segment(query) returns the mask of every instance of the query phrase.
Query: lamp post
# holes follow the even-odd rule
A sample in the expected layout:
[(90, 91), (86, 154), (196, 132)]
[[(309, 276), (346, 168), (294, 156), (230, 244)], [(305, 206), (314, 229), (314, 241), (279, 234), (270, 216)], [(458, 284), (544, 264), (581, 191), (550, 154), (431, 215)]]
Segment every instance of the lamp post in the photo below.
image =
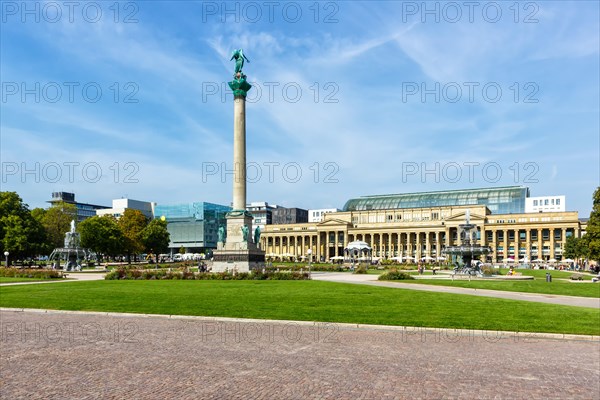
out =
[(6, 268), (8, 268), (8, 260), (9, 252), (7, 251), (4, 252), (6, 264)]
[(308, 264), (309, 270), (309, 278), (311, 275), (311, 270), (312, 254), (312, 249), (308, 249), (307, 252), (309, 259), (309, 266)]

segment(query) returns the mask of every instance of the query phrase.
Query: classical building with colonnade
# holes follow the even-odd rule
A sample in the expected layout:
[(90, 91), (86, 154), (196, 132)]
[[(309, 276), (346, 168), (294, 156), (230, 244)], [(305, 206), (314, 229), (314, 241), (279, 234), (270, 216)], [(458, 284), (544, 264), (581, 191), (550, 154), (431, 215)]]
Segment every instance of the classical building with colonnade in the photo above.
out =
[(585, 231), (585, 222), (580, 221), (576, 211), (525, 213), (525, 199), (529, 197), (529, 188), (521, 186), (373, 196), (367, 196), (349, 200), (342, 211), (326, 214), (321, 222), (309, 223), (266, 225), (261, 237), (261, 248), (269, 255), (283, 255), (300, 259), (312, 255), (312, 259), (326, 261), (334, 257), (343, 257), (346, 246), (352, 241), (365, 241), (372, 249), (372, 256), (383, 259), (411, 257), (417, 261), (425, 257), (432, 259), (441, 258), (444, 247), (458, 245), (459, 225), (464, 223), (468, 212), (471, 222), (477, 226), (477, 238), (479, 244), (491, 247), (493, 251), (487, 257), (487, 262), (503, 262), (510, 258), (519, 259), (561, 260), (566, 238), (573, 236), (580, 237)]

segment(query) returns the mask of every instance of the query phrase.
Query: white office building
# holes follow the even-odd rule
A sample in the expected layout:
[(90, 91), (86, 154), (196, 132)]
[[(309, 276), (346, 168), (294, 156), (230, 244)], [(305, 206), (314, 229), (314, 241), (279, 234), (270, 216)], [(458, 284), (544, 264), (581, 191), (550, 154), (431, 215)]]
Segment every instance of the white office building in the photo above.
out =
[(251, 213), (254, 218), (252, 223), (254, 227), (259, 226), (262, 232), (265, 228), (265, 225), (272, 224), (272, 211), (279, 207), (274, 204), (270, 204), (266, 202), (252, 202), (246, 205), (246, 210)]
[(154, 218), (154, 209), (157, 203), (136, 200), (125, 198), (112, 200), (112, 208), (97, 210), (96, 215), (100, 216), (107, 215), (111, 215), (118, 219), (122, 215), (126, 209), (133, 209), (141, 211), (146, 217), (150, 219)]
[(308, 222), (311, 223), (321, 222), (323, 219), (324, 214), (329, 213), (339, 212), (342, 210), (335, 208), (330, 208), (326, 209), (316, 209), (308, 210)]
[(529, 197), (525, 199), (525, 212), (528, 213), (556, 212), (566, 212), (566, 198), (563, 194), (562, 196), (551, 196), (533, 197)]

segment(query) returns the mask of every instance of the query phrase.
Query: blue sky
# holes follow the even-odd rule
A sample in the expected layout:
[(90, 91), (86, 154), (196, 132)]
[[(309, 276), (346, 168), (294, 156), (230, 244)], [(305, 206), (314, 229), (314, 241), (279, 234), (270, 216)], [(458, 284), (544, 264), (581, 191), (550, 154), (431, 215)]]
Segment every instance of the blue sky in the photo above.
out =
[(75, 191), (77, 201), (110, 205), (112, 199), (124, 196), (163, 204), (196, 201), (230, 204), (232, 191), (233, 98), (226, 85), (233, 72), (232, 49), (242, 48), (250, 61), (243, 69), (254, 86), (247, 100), (248, 200), (308, 208), (342, 207), (349, 198), (366, 195), (513, 185), (530, 186), (532, 196), (567, 195), (567, 208), (588, 217), (592, 193), (599, 184), (600, 126), (599, 3), (595, 1), (483, 2), (228, 2), (2, 2), (2, 8), (0, 61), (2, 88), (1, 134), (2, 190), (16, 190), (31, 207), (44, 206), (53, 191)]

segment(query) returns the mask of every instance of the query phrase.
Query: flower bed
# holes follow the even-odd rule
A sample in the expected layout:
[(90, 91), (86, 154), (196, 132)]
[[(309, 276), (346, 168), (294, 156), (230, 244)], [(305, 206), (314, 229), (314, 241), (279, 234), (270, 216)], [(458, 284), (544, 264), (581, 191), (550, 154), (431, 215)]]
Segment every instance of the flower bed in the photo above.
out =
[(291, 272), (261, 271), (243, 272), (239, 273), (227, 272), (216, 273), (204, 272), (194, 272), (183, 270), (176, 271), (156, 270), (116, 269), (104, 276), (106, 280), (310, 280), (309, 274), (305, 272), (301, 273), (296, 271)]
[(60, 279), (65, 277), (62, 271), (58, 270), (44, 269), (30, 269), (8, 268), (0, 268), (0, 276), (3, 277), (24, 278), (45, 279)]

